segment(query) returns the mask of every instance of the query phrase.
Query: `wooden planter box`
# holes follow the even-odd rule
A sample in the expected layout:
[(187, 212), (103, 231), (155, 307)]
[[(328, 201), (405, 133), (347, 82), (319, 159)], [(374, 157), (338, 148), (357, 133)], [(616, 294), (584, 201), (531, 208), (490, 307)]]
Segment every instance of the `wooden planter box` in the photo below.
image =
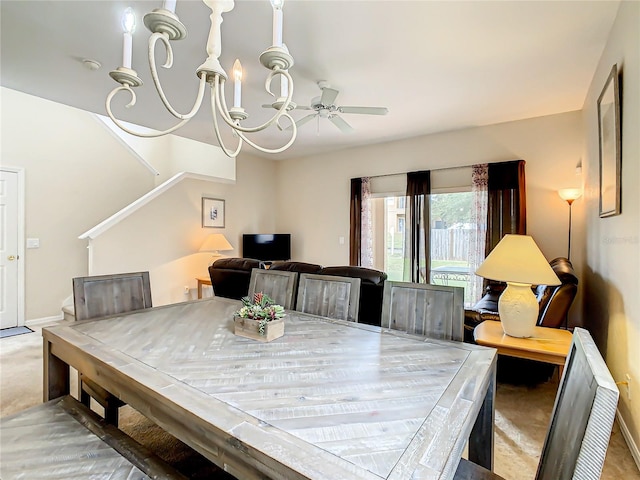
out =
[(261, 335), (259, 331), (259, 320), (250, 319), (234, 316), (234, 334), (240, 336), (264, 342), (269, 342), (284, 335), (284, 318), (277, 319), (267, 323), (264, 330), (264, 335)]

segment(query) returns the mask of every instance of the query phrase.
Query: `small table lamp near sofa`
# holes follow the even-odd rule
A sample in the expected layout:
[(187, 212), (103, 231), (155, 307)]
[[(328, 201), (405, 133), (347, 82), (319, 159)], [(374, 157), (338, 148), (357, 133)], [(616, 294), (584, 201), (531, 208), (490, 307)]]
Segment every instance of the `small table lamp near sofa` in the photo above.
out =
[(539, 306), (531, 287), (533, 285), (557, 285), (561, 283), (531, 236), (524, 235), (506, 234), (477, 269), (476, 274), (485, 278), (508, 283), (507, 287), (499, 298), (498, 309), (504, 332), (508, 335), (515, 337), (532, 337), (539, 312)]
[(226, 251), (233, 250), (233, 246), (231, 245), (223, 234), (216, 233), (216, 234), (209, 234), (198, 251), (203, 252), (211, 252), (212, 255), (211, 260), (211, 264), (221, 256), (220, 251)]

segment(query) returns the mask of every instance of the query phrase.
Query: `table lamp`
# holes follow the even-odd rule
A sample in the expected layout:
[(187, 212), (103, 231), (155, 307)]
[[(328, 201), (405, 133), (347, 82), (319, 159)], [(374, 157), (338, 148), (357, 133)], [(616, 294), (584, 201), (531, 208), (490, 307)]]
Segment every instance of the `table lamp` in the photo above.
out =
[(498, 302), (498, 309), (503, 329), (507, 335), (524, 338), (533, 336), (539, 312), (539, 306), (536, 298), (531, 288), (532, 285), (560, 285), (560, 281), (531, 236), (526, 235), (506, 234), (476, 270), (476, 274), (482, 277), (498, 281), (506, 282), (507, 286), (501, 295)]
[(212, 252), (211, 263), (216, 259), (221, 256), (220, 251), (224, 251), (233, 250), (233, 247), (228, 241), (223, 234), (210, 234), (205, 240), (199, 250), (201, 252)]

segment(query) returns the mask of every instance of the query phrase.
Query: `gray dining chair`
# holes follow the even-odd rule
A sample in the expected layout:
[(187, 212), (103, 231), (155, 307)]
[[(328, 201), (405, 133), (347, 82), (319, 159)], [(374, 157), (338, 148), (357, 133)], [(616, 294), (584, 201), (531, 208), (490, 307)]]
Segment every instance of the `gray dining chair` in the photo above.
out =
[[(571, 345), (553, 409), (550, 424), (542, 450), (535, 479), (540, 480), (557, 480), (562, 479), (585, 480), (596, 480), (600, 479), (618, 403), (619, 391), (596, 345), (588, 331), (577, 327), (574, 331)], [(455, 480), (503, 480), (500, 476), (462, 458), (455, 475)]]
[(273, 299), (277, 304), (281, 305), (286, 309), (290, 309), (294, 308), (298, 274), (297, 272), (283, 271), (254, 268), (251, 273), (248, 295), (251, 299), (255, 293), (261, 292)]
[(298, 311), (331, 318), (356, 322), (358, 317), (361, 279), (357, 278), (315, 274), (300, 274), (296, 305), (295, 309)]
[(384, 287), (381, 323), (382, 328), (388, 328), (436, 339), (462, 341), (464, 328), (464, 289), (460, 287), (445, 286), (428, 284), (391, 281), (386, 280)]
[[(104, 275), (73, 278), (74, 309), (76, 320), (82, 320), (95, 319), (153, 307), (152, 306), (149, 272), (136, 272), (122, 274)], [(90, 399), (94, 398), (104, 409), (104, 415), (106, 422), (118, 426), (118, 409), (125, 404), (82, 372), (78, 372), (78, 397), (83, 404), (90, 407)]]

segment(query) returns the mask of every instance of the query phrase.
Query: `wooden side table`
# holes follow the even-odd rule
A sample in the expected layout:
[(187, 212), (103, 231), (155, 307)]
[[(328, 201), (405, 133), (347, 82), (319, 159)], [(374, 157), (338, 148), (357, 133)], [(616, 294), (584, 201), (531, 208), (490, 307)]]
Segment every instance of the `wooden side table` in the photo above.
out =
[(474, 329), (474, 340), (480, 345), (496, 348), (499, 354), (559, 365), (561, 376), (572, 341), (572, 333), (566, 330), (546, 327), (535, 327), (534, 336), (527, 338), (512, 337), (504, 333), (501, 322), (488, 320), (481, 323)]
[(196, 277), (197, 285), (197, 298), (202, 300), (203, 296), (202, 297), (203, 292), (202, 289), (203, 285), (207, 285), (211, 286), (212, 284), (211, 279), (209, 278), (200, 277)]

